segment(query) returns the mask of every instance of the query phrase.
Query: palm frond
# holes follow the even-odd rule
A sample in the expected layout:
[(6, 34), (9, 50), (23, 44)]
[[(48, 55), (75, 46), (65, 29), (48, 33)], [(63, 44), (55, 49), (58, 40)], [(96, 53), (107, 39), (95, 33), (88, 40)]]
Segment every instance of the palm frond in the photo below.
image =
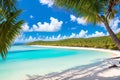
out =
[(117, 13), (117, 10), (113, 9), (115, 10), (112, 10), (112, 11), (108, 17), (110, 20), (114, 18), (116, 13)]
[(22, 29), (21, 26), (24, 22), (25, 21), (19, 20), (18, 22), (17, 18), (21, 12), (21, 10), (17, 10), (15, 6), (15, 4), (16, 0), (1, 0), (0, 2), (0, 6), (2, 10), (1, 12), (0, 10), (0, 53), (3, 59), (5, 58), (9, 48), (11, 47), (12, 43), (14, 40), (19, 34)]
[(82, 16), (89, 22), (93, 22), (95, 24), (101, 22), (98, 16), (96, 15), (102, 15), (102, 13), (104, 13), (106, 8), (106, 4), (108, 4), (107, 1), (108, 0), (93, 0), (95, 1), (91, 0), (55, 0), (55, 4), (61, 7), (72, 10), (73, 11), (79, 15), (77, 16)]

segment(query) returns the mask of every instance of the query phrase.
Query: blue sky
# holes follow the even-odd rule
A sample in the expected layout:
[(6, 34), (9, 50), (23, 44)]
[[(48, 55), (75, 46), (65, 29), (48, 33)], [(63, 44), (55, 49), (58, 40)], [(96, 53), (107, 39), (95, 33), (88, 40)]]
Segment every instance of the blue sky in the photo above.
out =
[[(74, 12), (73, 14), (71, 11), (56, 7), (54, 4), (53, 0), (19, 0), (17, 3), (17, 7), (23, 10), (22, 14), (20, 15), (19, 19), (21, 19), (25, 20), (25, 22), (22, 26), (23, 30), (20, 35), (15, 41), (15, 42), (19, 43), (23, 42), (27, 42), (39, 40), (50, 41), (63, 39), (70, 38), (82, 38), (95, 37), (104, 36), (108, 35), (108, 34), (103, 24), (97, 24), (96, 26), (91, 23), (86, 23), (86, 22), (83, 17), (77, 17)], [(120, 18), (118, 13), (114, 19), (110, 21), (110, 25), (113, 31), (116, 33), (120, 32)]]

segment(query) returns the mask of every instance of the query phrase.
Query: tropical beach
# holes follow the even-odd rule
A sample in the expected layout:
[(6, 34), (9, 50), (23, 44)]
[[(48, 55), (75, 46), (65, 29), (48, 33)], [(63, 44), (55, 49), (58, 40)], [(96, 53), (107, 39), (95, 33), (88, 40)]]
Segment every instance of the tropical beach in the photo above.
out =
[(0, 0), (0, 80), (120, 80), (120, 0)]
[[(28, 46), (22, 45), (24, 46), (13, 46), (10, 50), (7, 57), (5, 63), (4, 61), (0, 61), (0, 66), (1, 64), (0, 71), (2, 71), (0, 74), (0, 79), (5, 80), (22, 80), (50, 80), (48, 79), (57, 80), (69, 80), (73, 79), (78, 80), (82, 80), (86, 79), (86, 80), (90, 79), (92, 80), (97, 79), (101, 79), (102, 76), (102, 80), (106, 79), (111, 80), (118, 79), (120, 75), (119, 72), (119, 67), (108, 68), (116, 64), (118, 67), (119, 65), (120, 64), (115, 62), (119, 62), (119, 58), (118, 61), (111, 59), (109, 58), (115, 57), (119, 57), (119, 51), (115, 50), (99, 49), (94, 48), (76, 47), (72, 47), (54, 46), (50, 46), (34, 45)], [(113, 79), (114, 75), (116, 77)], [(36, 63), (40, 63), (36, 65)], [(18, 73), (20, 74), (15, 74)]]
[[(85, 49), (90, 50), (94, 50), (106, 52), (110, 53), (113, 56), (110, 56), (112, 57), (101, 61), (99, 61), (95, 63), (87, 65), (80, 66), (74, 67), (70, 69), (68, 69), (64, 71), (58, 72), (54, 72), (43, 76), (39, 75), (28, 75), (29, 78), (31, 78), (27, 80), (118, 80), (120, 79), (120, 66), (119, 62), (120, 59), (118, 59), (118, 61), (115, 61), (110, 58), (112, 58), (116, 57), (120, 57), (119, 51), (115, 50), (100, 49), (92, 48), (85, 48), (81, 47), (83, 48), (77, 47), (70, 47), (54, 46), (46, 46), (38, 45), (34, 45), (32, 46), (42, 47), (40, 46), (45, 47), (59, 48), (72, 49), (83, 50), (83, 49), (87, 50)], [(119, 66), (119, 67), (113, 67), (112, 69), (111, 65), (112, 66), (115, 64)], [(117, 62), (119, 63), (116, 63)]]
[(80, 67), (76, 67), (72, 69), (67, 70), (60, 73), (54, 73), (43, 76), (38, 75), (34, 75), (32, 76), (28, 75), (29, 78), (31, 78), (27, 80), (119, 80), (120, 78), (120, 74), (119, 74), (120, 72), (120, 68), (107, 68), (112, 65), (108, 65), (107, 63), (101, 62), (103, 63), (98, 63), (95, 67), (95, 64), (91, 65), (93, 64), (89, 65)]

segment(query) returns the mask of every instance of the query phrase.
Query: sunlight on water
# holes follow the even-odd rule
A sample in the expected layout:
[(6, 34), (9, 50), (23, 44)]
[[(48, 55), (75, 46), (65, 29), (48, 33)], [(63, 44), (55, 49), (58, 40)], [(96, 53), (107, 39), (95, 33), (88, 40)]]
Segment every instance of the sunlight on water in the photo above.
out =
[(102, 59), (110, 57), (110, 54), (103, 52), (88, 50), (78, 50), (64, 49), (46, 48), (40, 47), (22, 46), (13, 46), (9, 51), (9, 52), (5, 61), (2, 61), (2, 59), (0, 59), (0, 80), (24, 80), (26, 79), (26, 75), (28, 74), (32, 75), (37, 74), (42, 75), (47, 74), (53, 72), (58, 72), (62, 71), (66, 69), (72, 68), (72, 67), (84, 65), (96, 62)]

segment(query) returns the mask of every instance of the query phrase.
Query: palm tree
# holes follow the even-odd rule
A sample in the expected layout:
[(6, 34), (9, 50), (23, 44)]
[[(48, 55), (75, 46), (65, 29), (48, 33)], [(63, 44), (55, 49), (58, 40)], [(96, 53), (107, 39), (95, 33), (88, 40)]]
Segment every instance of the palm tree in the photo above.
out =
[(17, 37), (20, 32), (21, 28), (22, 30), (21, 26), (23, 23), (23, 21), (21, 20), (18, 21), (17, 18), (18, 16), (21, 12), (21, 10), (18, 10), (15, 6), (16, 0), (0, 0), (0, 53), (3, 59), (5, 58), (8, 51), (8, 50), (12, 44), (12, 43), (16, 37)]
[(82, 16), (88, 21), (86, 22), (91, 22), (95, 24), (99, 23), (103, 23), (105, 26), (108, 32), (118, 48), (120, 49), (120, 41), (110, 27), (109, 23), (111, 19), (113, 19), (118, 10), (117, 9), (118, 6), (120, 6), (120, 0), (55, 0), (55, 4), (58, 6), (68, 9), (69, 9), (77, 13), (78, 16)]

